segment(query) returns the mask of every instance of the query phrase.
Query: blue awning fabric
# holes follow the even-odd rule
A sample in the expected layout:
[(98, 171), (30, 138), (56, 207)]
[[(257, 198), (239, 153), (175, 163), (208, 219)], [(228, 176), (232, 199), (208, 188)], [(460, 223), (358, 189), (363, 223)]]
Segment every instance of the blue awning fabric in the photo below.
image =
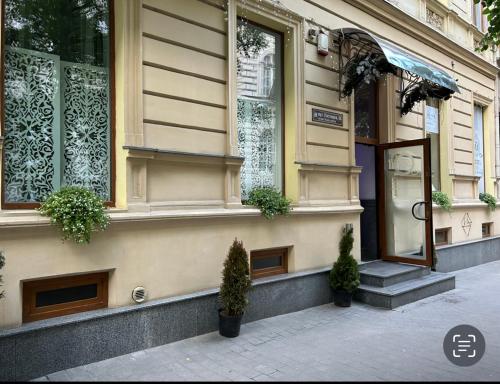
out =
[(377, 37), (363, 30), (354, 28), (343, 28), (337, 31), (345, 37), (355, 35), (361, 36), (366, 40), (370, 40), (380, 48), (388, 62), (397, 67), (410, 72), (432, 82), (448, 89), (454, 92), (460, 93), (459, 89), (454, 78), (445, 71), (435, 66), (408, 52), (402, 48), (379, 37)]

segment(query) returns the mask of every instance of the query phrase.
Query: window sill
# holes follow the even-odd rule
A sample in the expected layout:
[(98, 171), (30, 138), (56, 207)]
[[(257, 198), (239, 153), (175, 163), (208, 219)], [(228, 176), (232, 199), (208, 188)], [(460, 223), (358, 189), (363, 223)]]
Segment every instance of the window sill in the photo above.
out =
[[(192, 209), (151, 211), (132, 212), (125, 209), (111, 208), (109, 211), (112, 223), (157, 220), (184, 219), (210, 218), (223, 217), (256, 217), (261, 216), (260, 210), (252, 207), (231, 209), (227, 208)], [(34, 210), (14, 210), (0, 212), (0, 228), (11, 227), (28, 227), (45, 226), (50, 225), (50, 220), (46, 217), (44, 217)], [(340, 206), (293, 207), (290, 216), (314, 214), (341, 214), (348, 213), (353, 214), (362, 212), (363, 208), (359, 205), (344, 205)]]

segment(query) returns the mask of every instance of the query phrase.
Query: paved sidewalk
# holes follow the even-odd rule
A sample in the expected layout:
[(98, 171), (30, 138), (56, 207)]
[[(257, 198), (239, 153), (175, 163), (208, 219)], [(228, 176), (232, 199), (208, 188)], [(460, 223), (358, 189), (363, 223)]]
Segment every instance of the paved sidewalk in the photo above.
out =
[[(237, 339), (224, 339), (217, 332), (79, 367), (51, 374), (38, 380), (142, 380), (256, 380), (428, 380), (445, 381), (500, 380), (500, 261), (456, 272), (456, 289), (391, 311), (378, 309), (356, 303), (349, 309), (338, 308), (330, 304), (294, 313), (271, 318), (244, 325)], [(469, 324), (478, 328), (486, 338), (486, 352), (481, 361), (472, 367), (462, 368), (452, 365), (444, 356), (442, 348), (443, 338), (450, 329), (458, 324)]]

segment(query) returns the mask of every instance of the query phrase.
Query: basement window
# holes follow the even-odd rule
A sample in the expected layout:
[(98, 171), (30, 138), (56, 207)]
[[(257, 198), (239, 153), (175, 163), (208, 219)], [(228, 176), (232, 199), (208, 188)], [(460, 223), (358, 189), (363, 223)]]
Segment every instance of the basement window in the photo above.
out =
[(252, 279), (288, 273), (288, 248), (274, 248), (272, 249), (268, 249), (255, 251), (251, 251), (250, 257), (251, 275)]
[(482, 236), (483, 238), (492, 236), (493, 228), (493, 223), (489, 222), (491, 223), (483, 223), (482, 226)]
[(52, 278), (26, 282), (23, 283), (23, 323), (30, 322), (60, 316), (107, 307), (108, 303), (108, 272)]
[(446, 245), (451, 243), (450, 238), (450, 229), (452, 228), (441, 228), (435, 230), (435, 245), (437, 246)]

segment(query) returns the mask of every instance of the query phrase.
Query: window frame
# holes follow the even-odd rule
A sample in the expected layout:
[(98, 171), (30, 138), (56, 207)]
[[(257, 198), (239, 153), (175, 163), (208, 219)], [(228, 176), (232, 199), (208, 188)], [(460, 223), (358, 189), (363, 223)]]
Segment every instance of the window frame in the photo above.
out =
[(436, 239), (438, 231), (440, 233), (444, 233), (446, 238), (446, 241), (444, 242), (435, 242), (434, 246), (440, 246), (447, 245), (451, 244), (451, 237), (450, 235), (451, 231), (451, 227), (447, 227), (443, 228), (437, 228), (434, 230), (435, 234), (434, 235), (434, 239)]
[[(493, 236), (493, 222), (484, 222), (486, 223), (482, 223), (482, 238), (488, 238)], [(484, 232), (484, 228), (487, 228), (487, 233), (485, 234)]]
[[(250, 275), (252, 280), (260, 278), (265, 277), (284, 274), (288, 273), (288, 247), (278, 247), (276, 248), (271, 248), (260, 250), (252, 250), (250, 253)], [(255, 259), (264, 259), (271, 256), (277, 256), (277, 255), (281, 256), (282, 260), (281, 265), (276, 267), (271, 267), (254, 270), (252, 261)]]
[[(280, 48), (280, 60), (279, 64), (281, 67), (280, 73), (281, 93), (280, 97), (281, 113), (281, 138), (280, 142), (281, 148), (281, 154), (280, 158), (281, 164), (281, 192), (282, 196), (286, 196), (285, 184), (285, 163), (286, 159), (285, 152), (286, 145), (285, 138), (286, 131), (285, 126), (285, 65), (285, 37), (284, 33), (268, 26), (262, 23), (257, 22), (247, 17), (237, 14), (236, 19), (236, 27), (240, 21), (246, 20), (247, 23), (252, 25), (265, 31), (269, 31), (280, 36), (281, 41)], [(237, 103), (238, 97), (238, 93), (237, 90), (235, 95)], [(274, 64), (277, 65), (276, 58), (274, 54)], [(237, 61), (236, 57), (233, 65), (237, 66)], [(236, 123), (236, 134), (238, 134), (238, 127)], [(241, 177), (239, 182), (239, 186), (241, 189)], [(236, 29), (235, 33), (237, 33)]]
[[(109, 51), (110, 59), (109, 74), (110, 116), (110, 199), (104, 204), (109, 207), (115, 207), (116, 199), (116, 133), (116, 98), (115, 75), (115, 0), (108, 0), (109, 4)], [(5, 150), (3, 147), (5, 120), (5, 103), (4, 99), (5, 89), (5, 78), (4, 74), (5, 56), (5, 0), (0, 0), (1, 13), (0, 22), (1, 24), (0, 29), (1, 33), (0, 48), (0, 129), (1, 144), (0, 142), (2, 172), (0, 176), (1, 196), (1, 209), (13, 210), (16, 209), (34, 209), (40, 207), (41, 202), (5, 202), (5, 195), (4, 177), (5, 167)]]
[[(109, 272), (100, 272), (88, 274), (75, 275), (51, 278), (46, 278), (38, 280), (22, 282), (22, 322), (25, 323), (82, 312), (108, 307), (108, 294)], [(36, 293), (57, 289), (68, 288), (86, 284), (93, 284), (97, 284), (97, 296), (94, 298), (74, 301), (40, 307), (36, 307)]]
[[(483, 15), (484, 17), (483, 10), (483, 6), (481, 2), (477, 4), (472, 0), (472, 23), (480, 32), (484, 32), (484, 24)], [(476, 24), (477, 18), (479, 16), (479, 25)], [(478, 16), (478, 12), (479, 10), (479, 14)]]
[[(486, 106), (475, 101), (473, 104), (473, 166), (474, 176), (479, 178), (477, 182), (477, 193), (476, 197), (478, 200), (481, 187), (479, 183), (482, 183), (483, 191), (486, 192), (486, 167), (487, 165), (485, 161), (485, 121), (484, 119)], [(476, 164), (476, 129), (475, 108), (477, 107), (481, 108), (481, 124), (482, 150), (481, 148), (482, 156), (482, 161), (483, 171), (481, 176), (477, 175)]]
[[(441, 172), (441, 105), (442, 107), (441, 100), (435, 99), (437, 103), (438, 117), (438, 129), (439, 133), (437, 133), (437, 142), (438, 146), (437, 151), (437, 167), (439, 174), (438, 181), (439, 179), (439, 189), (436, 190), (441, 190), (443, 183)], [(424, 108), (425, 117), (424, 122), (425, 122), (424, 126), (425, 136), (430, 139), (431, 139), (430, 135), (433, 133), (427, 131), (427, 121), (426, 117), (427, 112), (426, 109), (428, 106), (432, 107), (432, 105), (429, 105), (430, 101), (429, 98), (425, 101)], [(432, 149), (431, 147), (431, 172), (432, 170)], [(431, 185), (432, 183), (432, 173), (431, 175)]]

